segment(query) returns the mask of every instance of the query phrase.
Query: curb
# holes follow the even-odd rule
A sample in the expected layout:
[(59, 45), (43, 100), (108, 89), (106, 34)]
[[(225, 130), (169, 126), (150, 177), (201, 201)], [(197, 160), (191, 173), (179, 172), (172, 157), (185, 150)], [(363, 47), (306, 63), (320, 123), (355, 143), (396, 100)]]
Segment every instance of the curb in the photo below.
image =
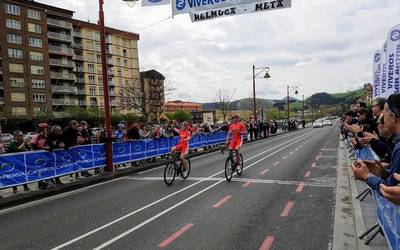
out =
[[(75, 190), (92, 185), (108, 181), (130, 175), (130, 174), (148, 170), (165, 165), (166, 160), (162, 160), (149, 165), (150, 166), (136, 168), (134, 167), (127, 168), (121, 171), (115, 171), (111, 173), (102, 173), (102, 174), (68, 183), (61, 186), (57, 186), (51, 189), (46, 189), (34, 191), (5, 198), (0, 198), (0, 210), (8, 208), (13, 206), (20, 205), (24, 203), (56, 195)], [(189, 158), (195, 158), (199, 156), (219, 151), (222, 147), (218, 146), (217, 147), (199, 152), (192, 153)], [(243, 142), (246, 144), (269, 139), (281, 135), (291, 133), (289, 132), (282, 132), (275, 134), (271, 135), (267, 138)]]

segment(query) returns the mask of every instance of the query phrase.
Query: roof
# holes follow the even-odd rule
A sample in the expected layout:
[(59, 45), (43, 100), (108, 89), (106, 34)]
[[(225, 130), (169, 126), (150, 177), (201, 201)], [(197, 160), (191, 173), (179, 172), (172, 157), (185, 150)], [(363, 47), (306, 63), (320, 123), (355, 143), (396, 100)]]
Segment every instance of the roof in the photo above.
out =
[(165, 76), (163, 75), (159, 72), (153, 69), (153, 70), (146, 71), (142, 72), (140, 72), (140, 76), (144, 78), (150, 79), (165, 80)]
[[(109, 34), (120, 36), (134, 40), (139, 40), (139, 34), (131, 32), (121, 30), (108, 27), (106, 27), (106, 33)], [(96, 30), (98, 30), (98, 24), (88, 22), (80, 20), (74, 19), (72, 19), (72, 23), (75, 27), (82, 28), (88, 28)]]
[(49, 5), (44, 4), (42, 3), (36, 2), (33, 0), (10, 0), (8, 1), (13, 2), (25, 5), (32, 7), (35, 7), (44, 9), (48, 11), (56, 12), (60, 14), (63, 14), (70, 17), (74, 14), (74, 11), (73, 11), (66, 9), (56, 7)]

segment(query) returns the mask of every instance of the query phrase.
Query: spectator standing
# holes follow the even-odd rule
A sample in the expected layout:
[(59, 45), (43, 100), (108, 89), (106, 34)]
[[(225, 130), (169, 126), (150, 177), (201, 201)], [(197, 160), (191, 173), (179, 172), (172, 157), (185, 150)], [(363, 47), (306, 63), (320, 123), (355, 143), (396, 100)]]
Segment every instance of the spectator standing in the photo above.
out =
[(65, 145), (65, 149), (69, 149), (69, 148), (77, 145), (78, 143), (78, 122), (75, 120), (71, 120), (73, 121), (70, 121), (68, 126), (63, 130), (63, 140)]
[(143, 139), (148, 139), (149, 137), (149, 133), (147, 129), (147, 126), (146, 125), (142, 125), (139, 131), (140, 138)]
[[(48, 144), (47, 144), (48, 124), (43, 122), (38, 125), (38, 132), (32, 138), (31, 145), (33, 149), (34, 150), (48, 150), (49, 148)], [(46, 189), (48, 186), (48, 182), (46, 181), (39, 181), (38, 184), (38, 188), (41, 189)]]
[(126, 138), (129, 140), (138, 140), (140, 139), (139, 128), (138, 130), (138, 125), (139, 124), (135, 123), (127, 130), (126, 134)]
[[(31, 146), (28, 141), (29, 140), (24, 140), (24, 135), (22, 131), (18, 130), (14, 131), (14, 141), (11, 142), (6, 152), (9, 153), (15, 153), (28, 151), (32, 150)], [(28, 191), (31, 189), (29, 189), (27, 184), (23, 184), (24, 191)], [(18, 192), (17, 186), (14, 186), (13, 188), (13, 192), (16, 193)]]

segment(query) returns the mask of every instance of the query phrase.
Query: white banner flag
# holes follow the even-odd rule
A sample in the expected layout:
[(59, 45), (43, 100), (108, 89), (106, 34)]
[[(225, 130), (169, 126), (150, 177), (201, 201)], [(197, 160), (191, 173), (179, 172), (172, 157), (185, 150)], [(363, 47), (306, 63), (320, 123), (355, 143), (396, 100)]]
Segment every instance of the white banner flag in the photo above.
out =
[(381, 54), (381, 86), (380, 97), (386, 98), (387, 96), (387, 61), (386, 57), (387, 47), (387, 43), (385, 40), (383, 47), (382, 45)]
[(238, 15), (244, 14), (261, 12), (280, 9), (287, 8), (291, 8), (291, 0), (283, 0), (279, 1), (273, 0), (269, 0), (259, 1), (257, 2), (248, 3), (242, 4), (238, 4), (226, 7), (220, 8), (201, 11), (195, 12), (191, 12), (190, 14), (192, 22), (196, 22), (208, 20), (222, 17)]
[(378, 51), (374, 54), (373, 63), (373, 99), (374, 99), (380, 96), (381, 90), (381, 80), (380, 82), (381, 76), (381, 52), (380, 50), (376, 50)]
[(388, 35), (387, 42), (387, 87), (388, 85), (387, 92), (387, 96), (388, 96), (394, 93), (399, 93), (400, 87), (400, 25), (397, 25), (391, 29)]
[(153, 6), (165, 5), (169, 5), (170, 4), (170, 0), (142, 0), (142, 7)]

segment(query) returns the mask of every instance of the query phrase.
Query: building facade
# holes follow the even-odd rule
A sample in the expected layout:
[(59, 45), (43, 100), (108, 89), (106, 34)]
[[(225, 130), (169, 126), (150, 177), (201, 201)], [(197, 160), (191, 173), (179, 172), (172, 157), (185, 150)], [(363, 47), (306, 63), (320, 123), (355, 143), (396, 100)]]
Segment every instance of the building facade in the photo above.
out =
[(149, 70), (151, 71), (140, 72), (141, 91), (143, 92), (144, 96), (143, 102), (144, 106), (145, 112), (150, 114), (157, 121), (159, 121), (161, 116), (165, 109), (165, 95), (164, 82), (165, 78), (162, 74), (155, 70)]
[[(43, 113), (58, 118), (66, 117), (69, 107), (81, 107), (88, 108), (93, 107), (101, 109), (104, 107), (100, 44), (98, 25), (73, 19), (73, 11), (63, 9), (35, 2), (31, 0), (0, 0), (0, 15), (5, 18), (0, 18), (0, 107), (6, 117), (10, 119), (32, 119)], [(128, 104), (128, 97), (126, 93), (126, 87), (139, 86), (139, 68), (137, 44), (139, 38), (138, 34), (123, 31), (110, 28), (106, 28), (108, 73), (110, 89), (110, 104), (113, 112), (135, 112)]]
[(165, 112), (174, 112), (178, 110), (182, 110), (190, 112), (193, 111), (202, 111), (203, 109), (202, 105), (197, 103), (187, 102), (177, 100), (175, 101), (170, 101), (166, 102), (165, 107)]

